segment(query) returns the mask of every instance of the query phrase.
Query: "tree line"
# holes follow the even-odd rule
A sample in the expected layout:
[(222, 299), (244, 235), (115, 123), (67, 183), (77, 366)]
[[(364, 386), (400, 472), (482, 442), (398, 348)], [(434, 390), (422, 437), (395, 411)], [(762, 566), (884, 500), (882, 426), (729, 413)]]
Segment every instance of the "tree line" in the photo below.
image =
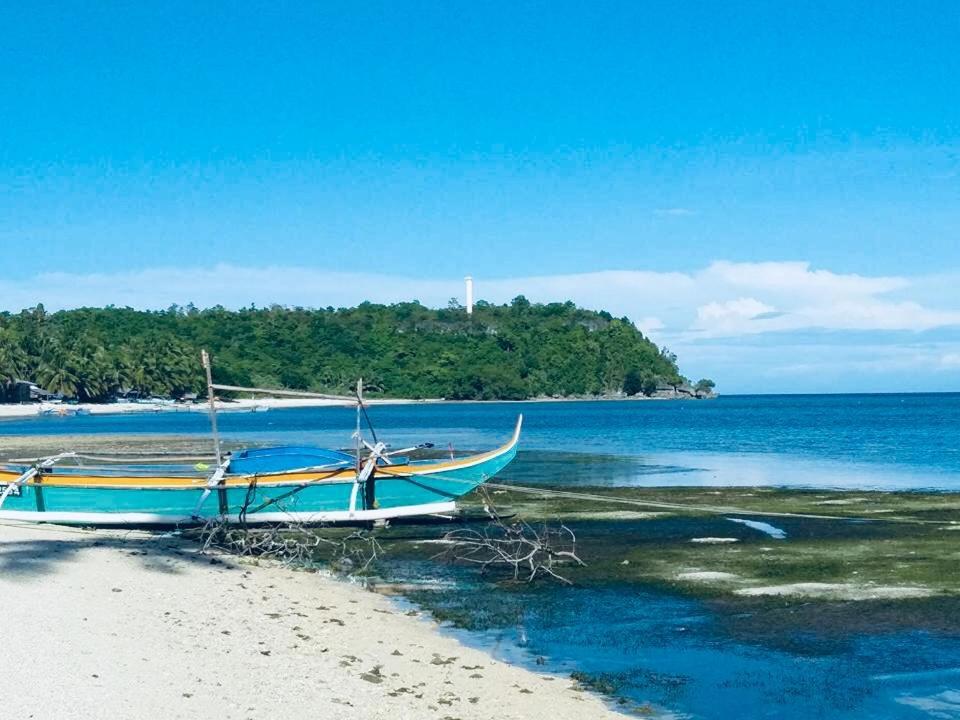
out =
[(164, 311), (141, 311), (119, 307), (87, 308), (47, 313), (41, 305), (21, 312), (0, 314), (0, 382), (9, 387), (16, 380), (29, 380), (52, 392), (84, 401), (104, 401), (131, 389), (146, 395), (173, 396), (206, 391), (198, 351), (206, 347), (213, 355), (215, 380), (224, 384), (347, 393), (362, 376), (367, 393), (393, 397), (467, 399), (523, 399), (540, 396), (587, 396), (620, 392), (652, 394), (659, 385), (685, 383), (673, 354), (649, 341), (628, 319), (578, 308), (572, 303), (533, 304), (521, 296), (502, 306), (479, 301), (470, 316), (454, 301), (445, 309), (430, 309), (416, 302), (382, 305), (365, 303), (353, 308), (304, 309), (277, 306), (236, 310), (174, 306)]

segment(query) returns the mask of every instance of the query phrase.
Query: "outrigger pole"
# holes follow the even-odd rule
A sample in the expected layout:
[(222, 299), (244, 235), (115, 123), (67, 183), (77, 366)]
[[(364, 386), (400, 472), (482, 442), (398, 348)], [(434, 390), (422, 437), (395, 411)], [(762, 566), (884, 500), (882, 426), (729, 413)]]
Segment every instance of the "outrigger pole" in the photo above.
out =
[(354, 437), (356, 444), (356, 466), (357, 476), (359, 477), (362, 467), (361, 451), (362, 447), (361, 421), (362, 395), (363, 388), (362, 383), (362, 378), (357, 380), (356, 391), (356, 428)]
[(208, 351), (203, 348), (201, 355), (206, 377), (209, 412), (215, 453), (218, 467), (222, 463), (223, 459), (218, 429), (216, 411), (215, 390), (234, 392), (244, 392), (295, 397), (305, 397), (339, 401), (351, 404), (362, 403), (360, 394), (362, 386), (358, 381), (358, 396), (354, 397), (294, 390), (257, 388), (213, 383), (211, 360)]
[(201, 350), (201, 357), (206, 376), (209, 411), (215, 453), (217, 466), (222, 465), (222, 456), (217, 424), (215, 399), (214, 390), (215, 387), (212, 381), (212, 373), (210, 357), (206, 349)]
[(236, 392), (246, 392), (254, 394), (264, 394), (294, 397), (303, 397), (342, 401), (351, 405), (357, 402), (356, 397), (317, 393), (313, 392), (284, 389), (279, 389), (257, 388), (240, 386), (217, 384), (211, 384), (210, 387), (217, 390)]
[[(222, 480), (228, 463), (223, 462), (216, 420), (215, 390), (243, 393), (276, 395), (295, 397), (303, 397), (337, 401), (356, 406), (356, 429), (354, 434), (356, 458), (356, 476), (350, 500), (350, 509), (352, 513), (356, 508), (358, 492), (362, 484), (364, 490), (364, 504), (368, 508), (375, 507), (376, 499), (373, 478), (378, 460), (382, 460), (387, 464), (391, 464), (390, 456), (402, 451), (388, 452), (386, 444), (379, 441), (366, 413), (363, 397), (363, 379), (358, 379), (354, 397), (285, 389), (273, 389), (217, 384), (213, 383), (210, 358), (206, 350), (202, 350), (202, 357), (207, 383), (210, 418), (218, 469), (208, 484), (213, 487)], [(367, 442), (361, 434), (362, 419), (366, 419), (373, 436), (373, 444)], [(364, 447), (370, 452), (365, 459), (362, 454)], [(421, 447), (433, 447), (428, 442)]]

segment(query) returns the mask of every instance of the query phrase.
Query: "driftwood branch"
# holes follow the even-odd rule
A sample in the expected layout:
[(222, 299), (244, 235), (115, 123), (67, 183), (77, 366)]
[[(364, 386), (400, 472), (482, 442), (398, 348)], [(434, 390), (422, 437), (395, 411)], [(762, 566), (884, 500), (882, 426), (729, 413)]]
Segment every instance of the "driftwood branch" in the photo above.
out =
[(479, 565), (482, 571), (505, 570), (517, 581), (532, 582), (539, 577), (550, 577), (566, 585), (573, 582), (558, 572), (558, 567), (565, 565), (586, 566), (576, 552), (577, 539), (573, 530), (563, 524), (552, 527), (546, 523), (535, 527), (523, 520), (507, 522), (497, 512), (487, 492), (483, 489), (484, 508), (490, 518), (490, 523), (481, 529), (467, 528), (454, 530), (445, 534), (443, 538), (449, 547), (436, 556), (456, 562)]
[(308, 567), (315, 565), (319, 559), (328, 562), (333, 568), (346, 574), (364, 573), (383, 552), (383, 548), (372, 534), (362, 529), (355, 530), (340, 537), (328, 537), (320, 533), (321, 528), (292, 524), (254, 529), (243, 525), (236, 525), (217, 520), (210, 520), (200, 532), (203, 553), (215, 548), (235, 555), (271, 559), (289, 566)]

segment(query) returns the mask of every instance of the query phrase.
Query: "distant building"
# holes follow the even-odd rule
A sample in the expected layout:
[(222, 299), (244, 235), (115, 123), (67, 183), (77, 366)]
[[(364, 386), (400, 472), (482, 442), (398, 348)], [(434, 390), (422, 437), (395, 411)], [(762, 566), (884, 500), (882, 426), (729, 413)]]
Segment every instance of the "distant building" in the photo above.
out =
[(115, 391), (111, 399), (113, 402), (122, 401), (135, 401), (141, 398), (141, 393), (137, 390), (126, 388), (121, 388)]
[(6, 401), (15, 403), (38, 402), (58, 399), (62, 399), (62, 395), (45, 390), (33, 382), (19, 379), (15, 379), (7, 386), (6, 395)]
[(465, 280), (466, 298), (466, 311), (467, 315), (472, 315), (474, 304), (474, 296), (473, 279), (471, 276), (467, 276), (463, 279)]

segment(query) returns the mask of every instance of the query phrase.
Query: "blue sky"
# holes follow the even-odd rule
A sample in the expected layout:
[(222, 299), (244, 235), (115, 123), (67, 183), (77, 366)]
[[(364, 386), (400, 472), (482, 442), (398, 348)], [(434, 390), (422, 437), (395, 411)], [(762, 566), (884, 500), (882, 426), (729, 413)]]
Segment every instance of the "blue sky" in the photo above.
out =
[(173, 302), (332, 305), (414, 298), (441, 305), (468, 272), (478, 278), (478, 296), (500, 301), (520, 292), (540, 300), (567, 299), (624, 314), (677, 352), (688, 375), (712, 375), (726, 391), (960, 390), (960, 19), (954, 3), (577, 3), (168, 3), (155, 7), (132, 3), (0, 5), (0, 247), (28, 259), (21, 276), (0, 279), (0, 304), (12, 309), (42, 301), (50, 307), (113, 303), (160, 308)]

